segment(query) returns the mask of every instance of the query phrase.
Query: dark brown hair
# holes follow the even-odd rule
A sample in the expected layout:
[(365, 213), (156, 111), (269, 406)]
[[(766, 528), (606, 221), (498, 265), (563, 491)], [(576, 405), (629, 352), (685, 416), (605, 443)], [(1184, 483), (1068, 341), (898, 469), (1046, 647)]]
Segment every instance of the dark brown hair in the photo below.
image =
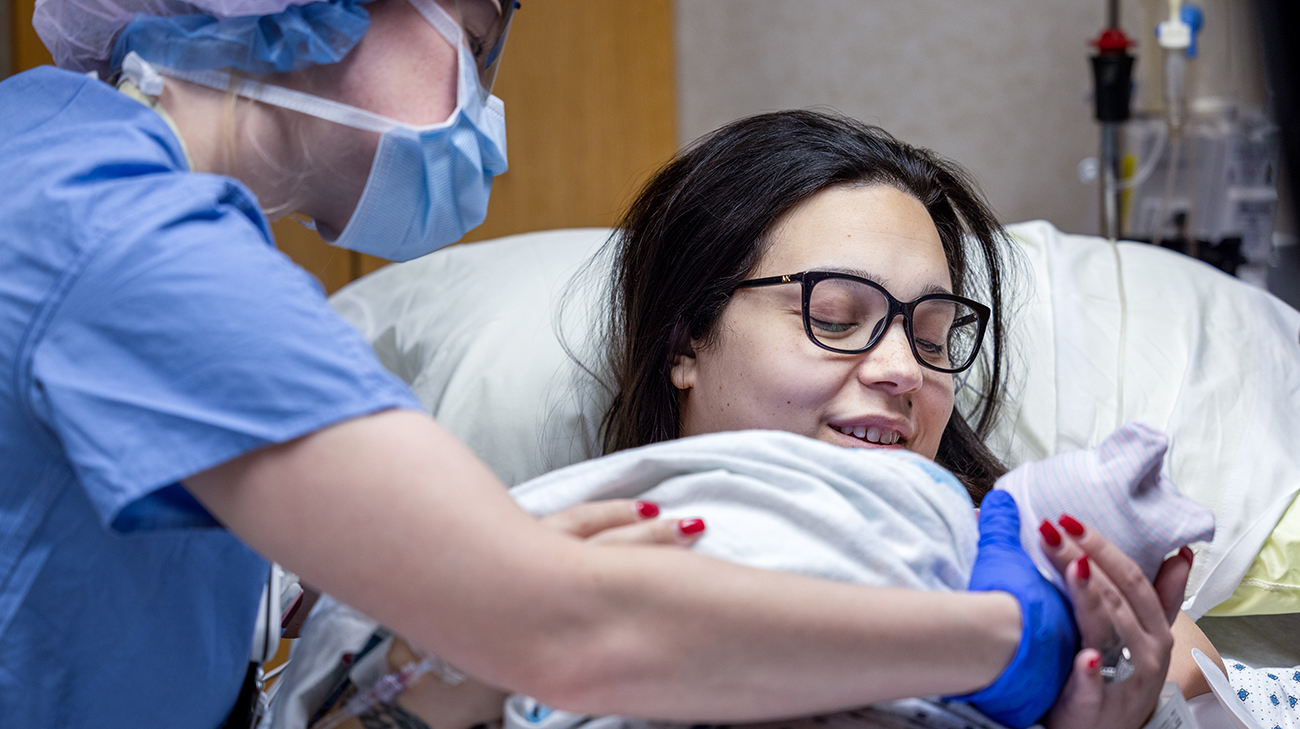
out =
[(1004, 327), (1001, 312), (1003, 231), (965, 171), (929, 151), (900, 142), (879, 128), (837, 115), (812, 111), (787, 111), (747, 117), (711, 132), (672, 160), (647, 183), (621, 221), (620, 231), (609, 244), (616, 246), (608, 352), (613, 401), (601, 425), (605, 453), (676, 438), (680, 432), (679, 396), (669, 377), (675, 354), (686, 340), (708, 339), (737, 285), (758, 266), (771, 226), (788, 211), (817, 192), (836, 185), (889, 185), (919, 200), (929, 212), (943, 244), (955, 293), (983, 300), (993, 308), (993, 318), (976, 367), (978, 386), (971, 411), (964, 416), (955, 407), (941, 439), (936, 460), (957, 474), (977, 503), (1006, 469), (982, 442), (995, 421), (1003, 389), (1002, 362)]

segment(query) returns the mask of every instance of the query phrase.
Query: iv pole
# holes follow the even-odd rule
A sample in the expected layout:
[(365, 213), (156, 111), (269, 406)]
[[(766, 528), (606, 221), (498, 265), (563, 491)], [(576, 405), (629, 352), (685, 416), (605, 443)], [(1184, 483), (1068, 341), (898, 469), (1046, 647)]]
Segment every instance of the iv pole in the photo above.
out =
[(1119, 27), (1119, 0), (1107, 0), (1107, 26), (1092, 44), (1099, 52), (1091, 57), (1094, 85), (1095, 118), (1100, 123), (1101, 197), (1101, 231), (1112, 243), (1120, 237), (1120, 125), (1130, 118), (1131, 79), (1134, 58), (1128, 51), (1132, 43)]

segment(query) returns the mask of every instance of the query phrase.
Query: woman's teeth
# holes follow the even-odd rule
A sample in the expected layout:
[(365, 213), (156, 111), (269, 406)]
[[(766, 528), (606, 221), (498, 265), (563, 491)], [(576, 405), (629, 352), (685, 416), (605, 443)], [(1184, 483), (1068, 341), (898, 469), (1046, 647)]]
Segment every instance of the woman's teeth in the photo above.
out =
[(901, 441), (901, 435), (896, 432), (883, 430), (877, 427), (873, 427), (857, 426), (853, 427), (847, 426), (841, 426), (837, 428), (845, 434), (874, 443), (885, 445), (891, 445)]

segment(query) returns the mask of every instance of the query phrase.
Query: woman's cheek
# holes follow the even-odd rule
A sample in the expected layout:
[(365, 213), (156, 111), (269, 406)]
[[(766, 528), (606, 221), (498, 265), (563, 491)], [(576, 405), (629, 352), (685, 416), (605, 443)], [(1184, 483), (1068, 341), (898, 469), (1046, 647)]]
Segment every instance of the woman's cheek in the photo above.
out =
[(940, 373), (933, 373), (933, 378), (928, 378), (915, 403), (917, 428), (922, 435), (913, 450), (932, 459), (936, 456), (940, 441), (955, 406), (954, 380), (952, 375)]

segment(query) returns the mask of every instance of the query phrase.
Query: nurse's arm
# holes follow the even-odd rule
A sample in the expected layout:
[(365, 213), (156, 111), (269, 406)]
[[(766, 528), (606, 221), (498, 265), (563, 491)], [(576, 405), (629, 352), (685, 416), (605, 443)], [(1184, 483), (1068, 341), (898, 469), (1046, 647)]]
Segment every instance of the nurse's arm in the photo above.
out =
[(685, 721), (742, 721), (821, 712), (900, 697), (965, 693), (991, 683), (1010, 661), (1020, 637), (1020, 615), (1015, 599), (1003, 593), (937, 593), (852, 586), (735, 566), (678, 549), (595, 545), (546, 529), (515, 505), (498, 479), (463, 445), (428, 416), (410, 411), (387, 411), (334, 426), (291, 442), (253, 452), (186, 480), (186, 485), (220, 521), (261, 553), (486, 683), (512, 688), (560, 708), (595, 714), (618, 713)]

